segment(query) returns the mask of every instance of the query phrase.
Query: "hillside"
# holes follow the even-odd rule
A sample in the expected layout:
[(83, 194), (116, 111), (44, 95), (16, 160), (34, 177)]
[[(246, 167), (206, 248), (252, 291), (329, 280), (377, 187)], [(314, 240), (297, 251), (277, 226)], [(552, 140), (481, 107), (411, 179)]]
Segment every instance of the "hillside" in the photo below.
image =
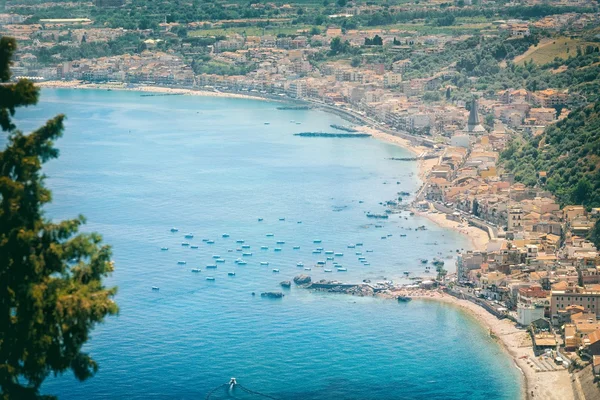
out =
[(582, 204), (588, 207), (600, 207), (600, 103), (595, 103), (574, 111), (565, 119), (547, 128), (543, 135), (520, 141), (515, 141), (501, 154), (504, 167), (515, 175), (516, 180), (531, 186), (536, 185), (542, 186), (556, 194), (561, 204)]

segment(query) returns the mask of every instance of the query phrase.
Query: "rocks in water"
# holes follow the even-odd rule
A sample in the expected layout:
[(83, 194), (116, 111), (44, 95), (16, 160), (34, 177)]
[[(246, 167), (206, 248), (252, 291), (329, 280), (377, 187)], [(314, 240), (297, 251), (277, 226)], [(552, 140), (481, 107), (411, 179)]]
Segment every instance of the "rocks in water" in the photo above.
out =
[(302, 274), (301, 275), (297, 275), (293, 280), (297, 285), (307, 285), (311, 284), (312, 280), (310, 276)]
[(291, 286), (291, 281), (285, 280), (287, 281), (284, 281), (280, 282), (280, 286), (284, 288), (290, 288)]
[(277, 299), (284, 297), (284, 294), (281, 292), (263, 292), (262, 294), (261, 292), (261, 297)]

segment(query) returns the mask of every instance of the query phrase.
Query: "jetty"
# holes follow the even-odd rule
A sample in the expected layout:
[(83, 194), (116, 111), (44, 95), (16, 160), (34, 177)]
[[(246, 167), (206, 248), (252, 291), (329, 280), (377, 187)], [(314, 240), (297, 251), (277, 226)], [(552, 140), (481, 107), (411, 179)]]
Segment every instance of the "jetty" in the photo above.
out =
[(275, 108), (278, 110), (310, 110), (312, 107), (308, 105), (299, 105), (297, 106), (282, 106)]
[(296, 136), (305, 137), (318, 137), (339, 138), (362, 138), (371, 137), (371, 134), (363, 133), (337, 133), (315, 132), (304, 132), (300, 133), (293, 134)]
[(330, 127), (335, 129), (351, 133), (354, 133), (359, 132), (356, 129), (349, 127), (341, 125), (333, 124), (331, 124)]

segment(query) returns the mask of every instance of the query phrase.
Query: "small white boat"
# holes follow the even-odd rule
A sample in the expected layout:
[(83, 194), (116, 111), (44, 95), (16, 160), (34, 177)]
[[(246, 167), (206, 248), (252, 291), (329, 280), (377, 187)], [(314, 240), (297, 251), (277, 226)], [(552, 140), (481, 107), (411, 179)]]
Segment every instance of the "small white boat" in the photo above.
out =
[(161, 247), (161, 251), (167, 251), (168, 249), (168, 247)]
[(339, 268), (337, 269), (338, 271), (339, 272), (346, 272), (347, 270), (348, 269), (341, 267), (343, 268)]
[(197, 249), (200, 247), (197, 245), (191, 245), (190, 248), (193, 249)]
[(263, 221), (263, 218), (258, 218), (258, 221), (261, 222)]
[(242, 253), (242, 256), (251, 256), (254, 254), (251, 252), (246, 252)]
[(298, 262), (297, 265), (297, 267), (302, 267), (305, 265), (301, 262)]
[(172, 232), (178, 232), (179, 230), (180, 229), (174, 227), (169, 230)]
[(233, 262), (237, 264), (239, 263), (245, 261), (240, 258), (237, 259)]
[(300, 246), (294, 246), (293, 249), (295, 250), (299, 250), (300, 248)]
[(190, 271), (196, 273), (202, 272), (201, 271), (201, 269), (197, 268), (195, 268)]
[(216, 269), (217, 267), (217, 265), (213, 264), (211, 265), (207, 265), (206, 268), (209, 269)]
[(273, 233), (270, 233), (266, 234), (266, 237), (272, 237), (275, 235)]
[(364, 257), (358, 257), (358, 259), (359, 261), (367, 259)]
[(241, 265), (247, 265), (247, 262), (242, 260), (243, 261), (240, 261), (236, 264)]
[(155, 291), (159, 291), (159, 287), (156, 286), (152, 286), (151, 290)]
[(233, 249), (228, 249), (227, 252), (229, 252), (229, 253), (233, 252)]
[(311, 268), (309, 267), (305, 267), (304, 270), (307, 271), (311, 271)]
[(248, 245), (242, 245), (241, 248), (244, 249), (248, 249), (252, 246)]
[(188, 246), (191, 245), (187, 242), (182, 242), (181, 245), (184, 246)]
[(327, 263), (325, 261), (317, 261), (317, 266), (323, 266)]
[(261, 246), (261, 250), (268, 250), (268, 246)]
[(242, 240), (236, 240), (236, 243), (241, 244), (242, 244), (246, 241)]
[(276, 252), (279, 252), (283, 250), (280, 248), (274, 248), (275, 253)]
[(236, 252), (241, 252), (244, 250), (241, 248), (236, 248)]
[(205, 243), (210, 244), (214, 244), (215, 243), (214, 240), (209, 240)]
[(346, 247), (351, 249), (355, 248), (355, 245), (349, 245)]
[(194, 237), (195, 236), (191, 233), (187, 234), (185, 236), (186, 239), (190, 239)]
[(301, 125), (301, 122), (296, 122), (296, 125)]
[(314, 250), (313, 249), (312, 254), (321, 254), (321, 251), (319, 250)]
[(362, 254), (362, 252), (356, 252), (355, 254), (359, 256), (363, 255)]
[(370, 263), (366, 262), (368, 263), (363, 263), (364, 266), (370, 266)]
[(285, 221), (285, 218), (279, 218), (279, 221)]
[(267, 266), (269, 265), (269, 262), (260, 262), (260, 265)]
[(230, 235), (225, 233), (223, 234), (222, 235), (223, 238), (227, 238), (231, 236)]
[(334, 257), (330, 257), (332, 256), (326, 258), (328, 262), (329, 261), (333, 261), (334, 259)]
[(303, 222), (301, 221), (297, 221), (297, 224), (301, 224)]
[(270, 122), (264, 122), (264, 125), (270, 125)]
[(178, 261), (177, 264), (180, 265), (184, 265), (188, 262), (184, 261)]
[(337, 257), (339, 257), (343, 256), (343, 253), (335, 253), (334, 255)]
[(280, 269), (273, 269), (272, 272), (277, 273), (281, 272), (278, 270)]
[(326, 256), (327, 255), (331, 255), (334, 254), (334, 251), (325, 251)]
[(387, 236), (382, 236), (381, 239), (387, 239)]
[(228, 272), (228, 276), (234, 276), (237, 274), (234, 272)]
[(219, 255), (213, 255), (212, 258), (214, 259), (218, 259), (222, 257)]
[(226, 260), (224, 259), (216, 259), (215, 262), (218, 263), (225, 263)]
[(333, 271), (330, 269), (324, 269), (324, 272), (329, 273)]
[(206, 280), (209, 281), (215, 281), (215, 278), (213, 277), (207, 277)]
[(371, 253), (374, 251), (372, 250), (366, 250), (367, 253)]
[(285, 244), (285, 241), (277, 241), (276, 244), (280, 245)]
[(314, 238), (313, 243), (320, 243), (323, 241), (320, 239), (315, 239)]
[(211, 239), (204, 238), (203, 237), (202, 242), (207, 242)]
[(357, 248), (359, 246), (363, 246), (363, 243), (356, 243)]

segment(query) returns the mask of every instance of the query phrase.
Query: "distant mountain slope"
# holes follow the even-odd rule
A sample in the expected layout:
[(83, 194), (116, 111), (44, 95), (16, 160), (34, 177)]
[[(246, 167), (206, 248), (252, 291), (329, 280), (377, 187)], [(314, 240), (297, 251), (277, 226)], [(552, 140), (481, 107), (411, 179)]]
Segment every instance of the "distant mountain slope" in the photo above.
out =
[(569, 117), (547, 128), (543, 134), (522, 142), (515, 141), (501, 154), (504, 167), (509, 171), (514, 173), (516, 180), (529, 185), (538, 184), (555, 193), (562, 204), (581, 204), (591, 207), (600, 207), (600, 102), (572, 111)]

